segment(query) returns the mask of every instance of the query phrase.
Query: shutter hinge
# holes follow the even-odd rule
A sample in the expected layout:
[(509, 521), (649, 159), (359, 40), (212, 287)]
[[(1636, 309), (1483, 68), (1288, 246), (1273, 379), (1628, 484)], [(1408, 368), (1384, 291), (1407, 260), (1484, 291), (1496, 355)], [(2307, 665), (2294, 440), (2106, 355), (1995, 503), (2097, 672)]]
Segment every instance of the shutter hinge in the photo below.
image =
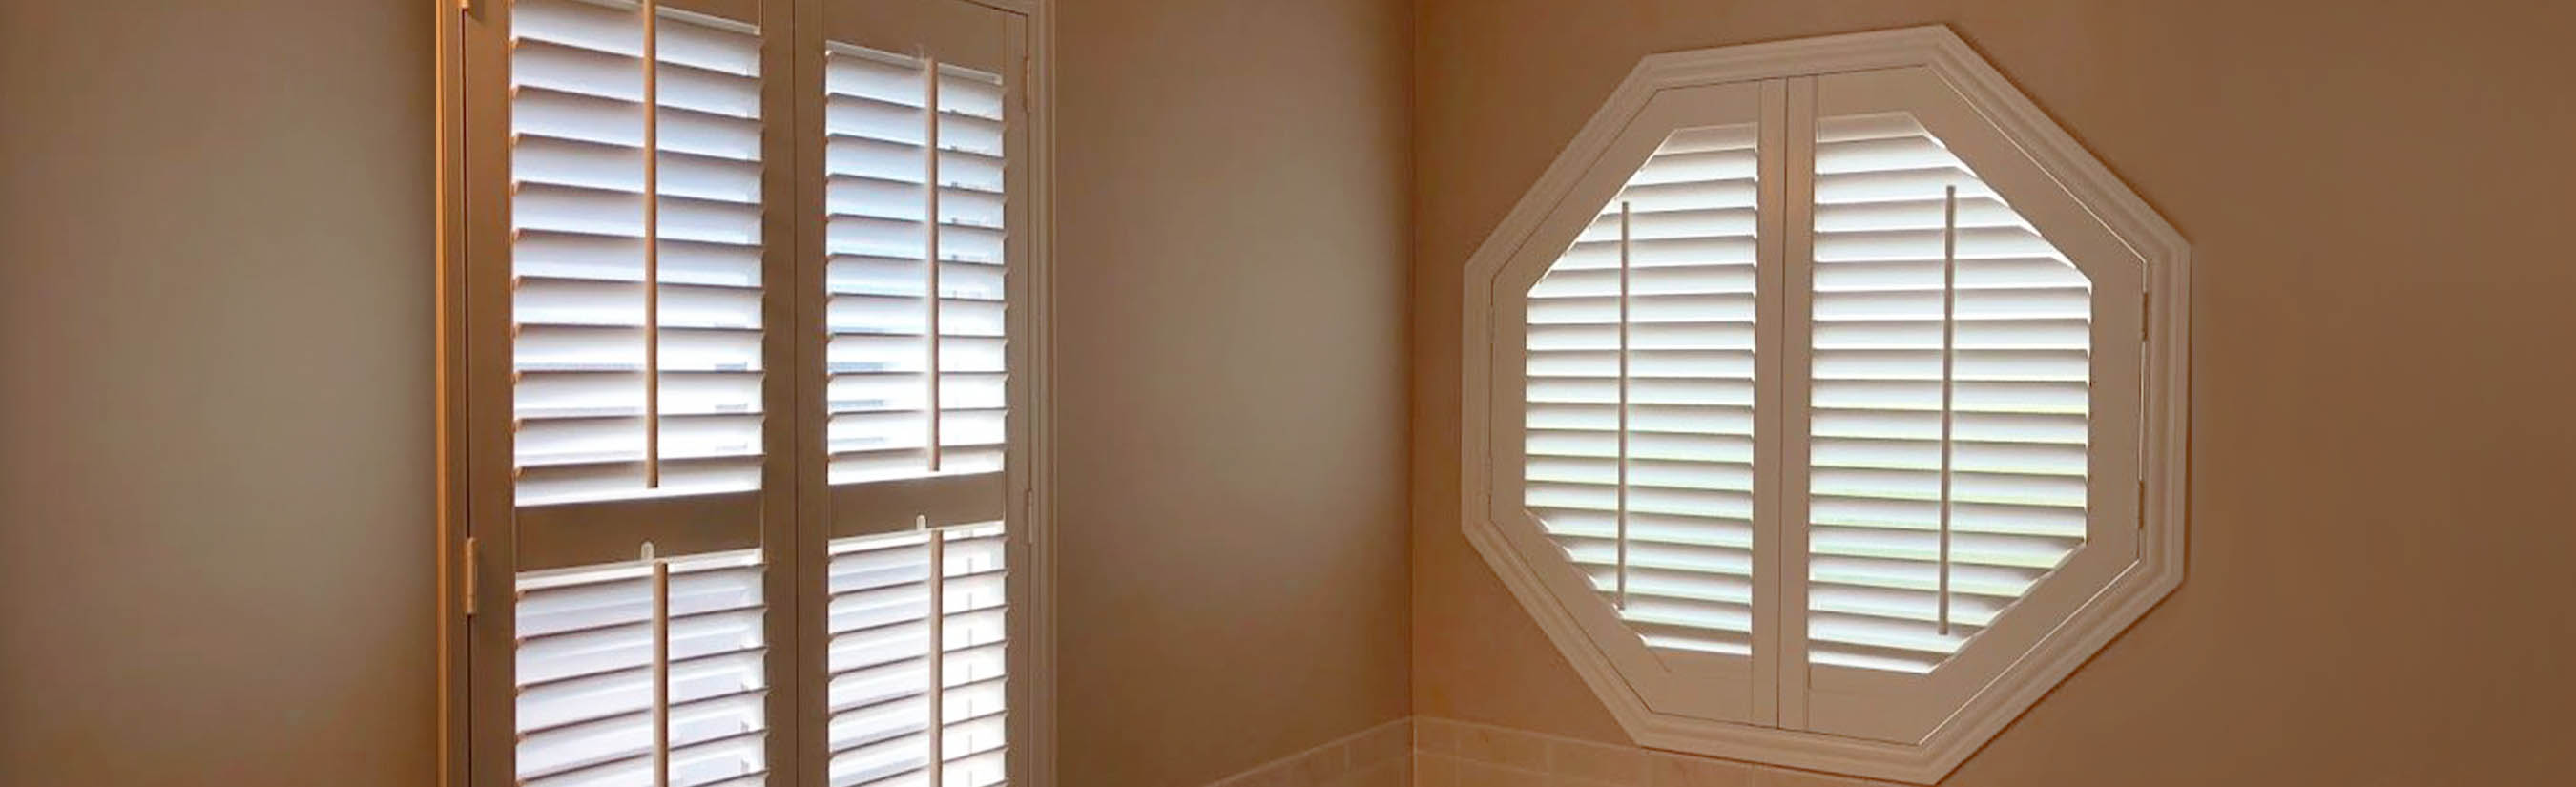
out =
[(462, 547), (462, 603), (464, 615), (471, 618), (477, 614), (479, 607), (479, 545), (475, 537), (469, 536), (464, 540)]
[(1020, 101), (1024, 113), (1033, 112), (1032, 102), (1030, 95), (1034, 88), (1034, 71), (1033, 60), (1024, 54), (1022, 62), (1023, 72), (1020, 94)]
[(2142, 294), (2141, 305), (2140, 338), (2143, 343), (2149, 340), (2152, 309), (2152, 290)]

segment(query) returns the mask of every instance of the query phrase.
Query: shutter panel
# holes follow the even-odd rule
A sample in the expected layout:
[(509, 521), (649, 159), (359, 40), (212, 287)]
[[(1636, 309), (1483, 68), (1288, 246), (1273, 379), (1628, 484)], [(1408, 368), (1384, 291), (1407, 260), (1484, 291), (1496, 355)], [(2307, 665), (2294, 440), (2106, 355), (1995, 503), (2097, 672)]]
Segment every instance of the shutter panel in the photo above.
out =
[[(1005, 780), (1007, 583), (1001, 485), (1008, 409), (1006, 191), (1003, 83), (1000, 75), (943, 63), (927, 59), (833, 42), (826, 47), (825, 117), (828, 470), (837, 534), (925, 522), (934, 530), (834, 539), (829, 560), (827, 782), (832, 785), (925, 785), (983, 787)], [(855, 528), (837, 520), (848, 515), (868, 522)]]
[[(516, 591), (518, 773), (520, 783), (534, 787), (653, 784), (655, 584), (649, 563), (523, 573)], [(761, 555), (755, 550), (676, 558), (668, 561), (667, 629), (671, 781), (676, 786), (758, 784), (766, 768), (762, 734), (766, 729)]]
[[(1005, 531), (999, 522), (977, 526), (840, 540), (832, 545), (829, 567), (828, 655), (829, 783), (835, 787), (941, 784), (945, 787), (983, 787), (1003, 782), (1005, 687)], [(932, 564), (942, 566), (936, 593), (930, 582)], [(942, 753), (935, 767), (929, 759), (933, 749)]]
[[(518, 528), (565, 528), (560, 509), (590, 511), (578, 524), (599, 541), (645, 541), (670, 527), (756, 531), (757, 521), (702, 521), (687, 514), (708, 509), (636, 507), (633, 501), (759, 489), (763, 460), (763, 188), (760, 35), (747, 24), (663, 10), (649, 31), (639, 7), (564, 0), (519, 0), (510, 6), (511, 359)], [(655, 785), (655, 762), (667, 756), (668, 785), (762, 785), (767, 773), (768, 690), (763, 551), (748, 549), (520, 572), (514, 602), (516, 777), (521, 785)], [(520, 551), (521, 567), (565, 562)], [(642, 72), (649, 43), (656, 70), (649, 84)]]
[[(927, 61), (842, 44), (826, 52), (826, 172), (830, 479), (837, 485), (1001, 470), (1006, 410), (1003, 87), (999, 75), (940, 65), (934, 114)], [(997, 487), (983, 506), (999, 504)]]
[[(644, 26), (636, 11), (567, 0), (525, 0), (512, 7), (512, 251), (517, 499), (523, 505), (756, 489), (761, 466), (761, 201), (759, 40), (757, 33), (735, 23), (668, 11), (657, 28), (657, 123), (645, 123)], [(659, 153), (649, 172), (642, 152), (649, 132)], [(648, 249), (647, 208), (656, 215), (658, 244)], [(659, 293), (646, 290), (647, 268), (658, 269)], [(659, 200), (644, 199), (649, 177)]]
[(1937, 668), (2085, 542), (2087, 528), (2087, 450), (2092, 296), (2087, 278), (1938, 140), (1905, 112), (1819, 117), (1815, 153), (1808, 631), (1811, 663), (1915, 673)]
[(1751, 652), (1757, 128), (1755, 124), (1684, 129), (1667, 138), (1528, 294), (1525, 504), (1626, 623), (1652, 648), (1744, 655)]

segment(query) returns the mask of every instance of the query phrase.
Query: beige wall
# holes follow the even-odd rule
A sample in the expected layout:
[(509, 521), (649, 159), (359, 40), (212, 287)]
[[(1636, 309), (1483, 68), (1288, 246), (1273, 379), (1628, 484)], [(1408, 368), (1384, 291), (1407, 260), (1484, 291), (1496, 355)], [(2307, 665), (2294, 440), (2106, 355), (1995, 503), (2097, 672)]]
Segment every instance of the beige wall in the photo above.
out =
[(0, 3), (0, 784), (31, 787), (209, 784), (430, 785), (434, 772), (431, 18), (423, 2), (11, 2)]
[(2576, 605), (2567, 562), (2576, 549), (2568, 474), (2576, 465), (2576, 368), (2565, 347), (2576, 334), (2567, 183), (2576, 175), (2576, 103), (2567, 89), (2576, 6), (2552, 3), (1925, 0), (1912, 2), (1422, 0), (1417, 6), (1414, 480), (1415, 711), (1602, 740), (1624, 739), (1614, 723), (1457, 533), (1457, 300), (1462, 262), (1642, 53), (1940, 21), (1953, 25), (2177, 225), (2195, 245), (2194, 453), (2188, 577), (2177, 593), (1961, 769), (1958, 785), (2415, 784), (2559, 783), (2572, 765), (2565, 708), (2576, 704)]
[(1057, 294), (1062, 776), (1065, 787), (1177, 787), (1200, 784), (1406, 714), (1405, 369), (1407, 8), (1384, 0), (1075, 0), (1060, 4)]

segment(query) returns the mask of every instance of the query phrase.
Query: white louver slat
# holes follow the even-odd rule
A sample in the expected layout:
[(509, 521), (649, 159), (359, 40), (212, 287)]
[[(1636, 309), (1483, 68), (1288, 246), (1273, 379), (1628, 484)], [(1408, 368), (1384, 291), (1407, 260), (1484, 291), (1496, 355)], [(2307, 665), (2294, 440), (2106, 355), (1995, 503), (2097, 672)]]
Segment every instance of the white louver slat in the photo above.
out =
[[(999, 523), (838, 541), (831, 546), (828, 585), (828, 783), (834, 787), (921, 785), (988, 787), (1004, 781), (1005, 714), (1005, 531)], [(933, 564), (941, 566), (936, 587), (929, 581)]]
[[(752, 489), (759, 484), (761, 453), (761, 144), (759, 35), (735, 23), (665, 10), (652, 38), (658, 68), (650, 86), (644, 76), (645, 24), (634, 6), (613, 7), (574, 0), (525, 0), (512, 5), (511, 126), (514, 413), (518, 503), (529, 505)], [(649, 124), (643, 108), (648, 86), (659, 111)]]
[[(516, 592), (518, 781), (532, 787), (654, 784), (655, 581), (649, 561), (521, 574)], [(756, 551), (708, 554), (669, 560), (666, 610), (670, 784), (679, 787), (757, 783), (767, 769), (763, 750), (765, 681), (761, 555)]]
[(836, 484), (1001, 470), (1006, 409), (1003, 87), (1000, 76), (941, 63), (935, 85), (924, 59), (835, 44), (826, 52), (826, 252), (830, 480)]
[(1681, 130), (1667, 138), (1528, 294), (1525, 505), (1649, 647), (1739, 655), (1751, 652), (1757, 128), (1743, 124)]
[(2091, 292), (2086, 277), (1931, 134), (1905, 113), (1820, 117), (1816, 125), (1808, 559), (1810, 660), (1814, 663), (1914, 673), (1929, 672), (1952, 655), (2083, 543), (2087, 532), (2086, 494)]

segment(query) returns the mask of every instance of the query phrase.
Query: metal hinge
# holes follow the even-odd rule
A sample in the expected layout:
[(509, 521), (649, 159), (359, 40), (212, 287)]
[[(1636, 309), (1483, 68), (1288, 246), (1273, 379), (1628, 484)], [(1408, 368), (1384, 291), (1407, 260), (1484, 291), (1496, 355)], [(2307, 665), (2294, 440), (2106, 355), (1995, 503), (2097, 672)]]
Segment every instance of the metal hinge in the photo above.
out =
[(1024, 112), (1033, 112), (1031, 95), (1035, 89), (1033, 58), (1023, 55), (1023, 79), (1021, 85), (1021, 101)]
[(465, 616), (471, 617), (477, 614), (479, 607), (479, 544), (474, 537), (468, 536), (464, 541), (462, 548), (462, 568), (463, 574), (462, 605)]
[(2152, 309), (2152, 291), (2142, 294), (2141, 303), (2140, 338), (2143, 343), (2149, 340)]

